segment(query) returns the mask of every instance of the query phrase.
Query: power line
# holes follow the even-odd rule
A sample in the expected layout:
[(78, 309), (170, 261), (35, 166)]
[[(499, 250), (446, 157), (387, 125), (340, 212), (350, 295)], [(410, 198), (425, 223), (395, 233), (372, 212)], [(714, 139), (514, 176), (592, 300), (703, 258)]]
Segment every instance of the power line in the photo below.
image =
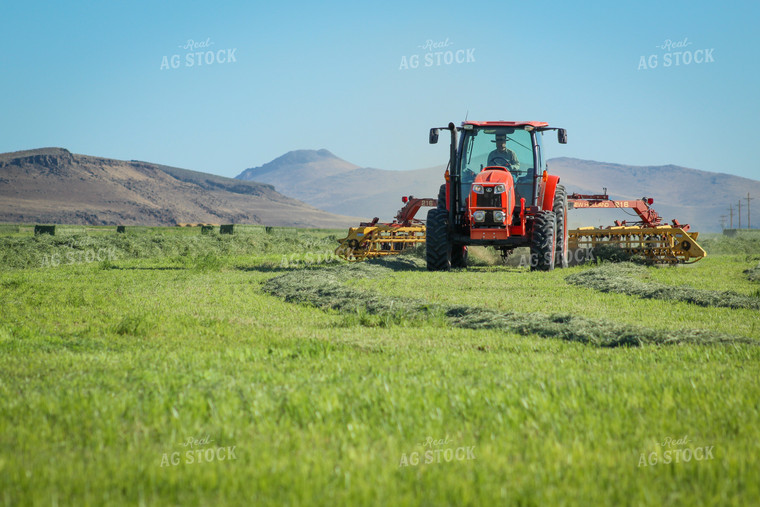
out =
[(741, 229), (741, 198), (738, 202), (738, 214), (737, 212), (738, 220), (738, 229)]
[(745, 198), (747, 202), (747, 228), (751, 230), (750, 213), (750, 201), (754, 199), (750, 197), (750, 193), (748, 191), (747, 197)]

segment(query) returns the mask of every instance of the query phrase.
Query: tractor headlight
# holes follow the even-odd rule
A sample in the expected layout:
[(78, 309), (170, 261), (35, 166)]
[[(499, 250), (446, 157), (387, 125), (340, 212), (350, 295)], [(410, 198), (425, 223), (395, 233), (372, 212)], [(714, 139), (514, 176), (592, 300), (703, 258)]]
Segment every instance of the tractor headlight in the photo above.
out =
[(477, 194), (482, 194), (484, 193), (483, 188), (483, 186), (479, 184), (474, 184), (472, 187), (472, 192), (476, 193)]
[(485, 219), (485, 212), (481, 210), (473, 212), (473, 217), (474, 221), (479, 222), (483, 222)]
[(493, 214), (493, 218), (495, 222), (503, 222), (505, 217), (505, 213), (502, 211), (494, 211)]
[(494, 187), (494, 193), (497, 194), (501, 194), (505, 192), (505, 185), (501, 184), (499, 184)]

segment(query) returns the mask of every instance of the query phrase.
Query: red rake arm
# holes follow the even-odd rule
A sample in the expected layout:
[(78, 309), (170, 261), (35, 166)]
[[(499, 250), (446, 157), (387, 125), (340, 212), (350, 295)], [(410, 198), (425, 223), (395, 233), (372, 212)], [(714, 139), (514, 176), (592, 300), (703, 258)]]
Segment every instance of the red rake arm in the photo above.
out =
[[(421, 223), (413, 218), (422, 206), (437, 207), (437, 199), (429, 198), (415, 198), (412, 196), (403, 196), (402, 200), (405, 204), (398, 212), (393, 222), (389, 224), (385, 223), (380, 225), (388, 225), (398, 227), (410, 227), (414, 222)], [(379, 218), (375, 217), (371, 222), (361, 222), (359, 227), (371, 227), (379, 224)]]
[[(640, 224), (646, 227), (656, 227), (662, 224), (662, 218), (651, 206), (653, 199), (649, 198), (645, 198), (633, 200), (611, 200), (606, 193), (593, 195), (583, 194), (572, 194), (568, 196), (568, 202), (572, 204), (574, 208), (624, 208), (633, 209), (641, 219)], [(673, 220), (673, 225), (681, 228), (685, 231), (689, 231), (689, 226), (685, 224), (679, 224), (677, 220)], [(626, 225), (626, 221), (615, 221), (616, 226)]]
[(422, 206), (435, 207), (437, 206), (437, 199), (427, 198), (415, 198), (412, 196), (401, 198), (405, 204), (398, 212), (394, 221), (404, 227), (410, 226), (416, 214)]

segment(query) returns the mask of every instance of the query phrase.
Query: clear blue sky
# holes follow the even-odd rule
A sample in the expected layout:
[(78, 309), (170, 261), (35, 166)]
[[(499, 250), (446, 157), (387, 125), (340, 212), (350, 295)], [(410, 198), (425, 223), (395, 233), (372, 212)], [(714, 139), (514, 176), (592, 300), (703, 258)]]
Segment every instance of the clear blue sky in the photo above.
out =
[[(137, 159), (230, 176), (273, 159), (291, 150), (325, 148), (356, 165), (390, 169), (415, 169), (446, 163), (447, 147), (427, 145), (427, 128), (462, 121), (467, 113), (474, 120), (538, 120), (569, 129), (569, 145), (547, 144), (548, 154), (636, 165), (672, 164), (757, 178), (760, 174), (756, 140), (760, 115), (760, 1), (702, 2), (528, 2), (278, 2), (24, 2), (4, 0), (0, 6), (0, 118), (0, 152), (59, 145), (77, 153), (121, 159)], [(184, 48), (188, 40), (210, 44), (199, 49), (202, 66), (193, 51)], [(676, 66), (676, 51), (688, 51), (692, 62)], [(639, 68), (642, 55), (648, 62), (656, 54), (657, 68)], [(424, 49), (428, 40), (448, 47)], [(411, 55), (419, 55), (418, 68), (411, 68)], [(668, 40), (684, 47), (662, 48)], [(425, 54), (430, 52), (433, 65), (425, 66)]]

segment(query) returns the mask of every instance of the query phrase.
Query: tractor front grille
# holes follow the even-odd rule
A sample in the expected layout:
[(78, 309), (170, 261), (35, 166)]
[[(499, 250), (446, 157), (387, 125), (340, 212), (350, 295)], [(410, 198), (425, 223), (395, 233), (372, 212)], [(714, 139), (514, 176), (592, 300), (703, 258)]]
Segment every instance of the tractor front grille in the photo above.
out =
[(496, 222), (493, 217), (493, 211), (485, 211), (485, 220), (478, 225), (491, 228), (496, 227), (503, 226), (503, 222)]
[(501, 209), (502, 205), (502, 194), (495, 194), (493, 186), (484, 186), (484, 194), (475, 194), (473, 209), (482, 209), (485, 213), (485, 220), (474, 224), (475, 227), (486, 228), (500, 227), (504, 225), (504, 223), (495, 221), (493, 215), (493, 210), (485, 210), (482, 208), (492, 208)]
[(476, 197), (476, 201), (475, 206), (479, 208), (497, 207), (500, 208), (502, 204), (501, 201), (501, 194), (495, 194), (492, 187), (484, 187), (484, 194), (474, 194)]

